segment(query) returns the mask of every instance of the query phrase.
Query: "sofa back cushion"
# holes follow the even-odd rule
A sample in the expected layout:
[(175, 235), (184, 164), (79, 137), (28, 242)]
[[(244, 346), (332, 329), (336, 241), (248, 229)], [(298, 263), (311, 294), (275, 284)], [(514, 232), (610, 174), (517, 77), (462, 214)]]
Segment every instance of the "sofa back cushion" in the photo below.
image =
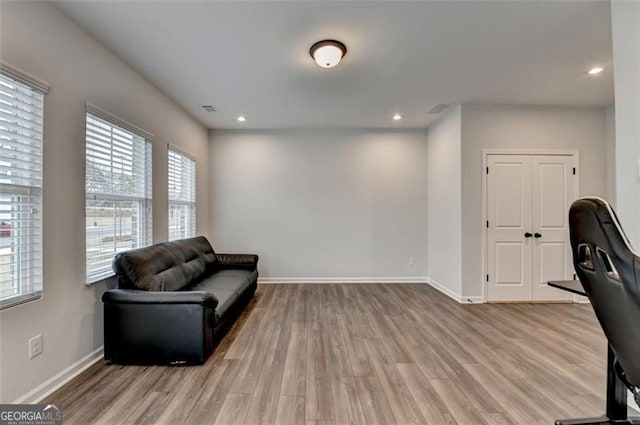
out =
[(151, 246), (123, 252), (116, 255), (113, 264), (113, 269), (118, 278), (118, 284), (120, 288), (148, 290), (153, 291), (175, 291), (183, 289), (200, 280), (215, 268), (215, 255), (213, 249), (205, 237), (200, 236), (193, 238), (156, 244)]
[(174, 243), (186, 242), (198, 250), (200, 253), (205, 265), (206, 271), (208, 273), (215, 269), (218, 265), (214, 250), (209, 242), (206, 237), (202, 236), (191, 238), (173, 242)]
[(198, 248), (192, 243), (192, 239), (183, 239), (178, 241), (166, 243), (167, 247), (174, 253), (180, 262), (185, 278), (185, 286), (201, 278), (206, 271), (206, 266), (202, 254)]

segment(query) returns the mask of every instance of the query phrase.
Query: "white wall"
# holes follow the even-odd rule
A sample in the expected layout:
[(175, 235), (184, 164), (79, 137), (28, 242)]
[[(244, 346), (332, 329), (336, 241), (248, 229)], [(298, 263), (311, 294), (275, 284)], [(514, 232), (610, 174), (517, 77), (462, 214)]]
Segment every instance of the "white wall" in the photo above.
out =
[[(260, 255), (261, 278), (281, 279), (354, 278), (390, 279), (426, 276), (427, 196), (426, 136), (425, 131), (309, 130), (293, 131), (243, 132), (211, 132), (212, 231), (214, 248), (221, 252), (253, 252)], [(409, 257), (413, 257), (416, 264), (409, 266)]]
[(606, 172), (606, 176), (607, 186), (606, 191), (607, 199), (612, 205), (616, 206), (616, 145), (615, 122), (615, 105), (611, 104), (606, 107), (606, 161), (607, 165)]
[[(153, 181), (154, 241), (166, 240), (167, 234), (167, 163), (166, 144), (170, 142), (199, 158), (197, 181), (198, 211), (198, 232), (207, 235), (209, 231), (208, 132), (158, 90), (59, 12), (55, 7), (43, 2), (6, 2), (0, 2), (0, 59), (51, 83), (50, 93), (45, 97), (43, 214), (44, 264), (44, 294), (43, 299), (0, 311), (0, 400), (4, 403), (13, 401), (102, 345), (103, 341), (101, 295), (105, 288), (105, 283), (86, 287), (84, 281), (84, 106), (87, 101), (155, 134), (153, 149)], [(28, 360), (27, 339), (37, 334), (43, 335), (43, 354)]]
[(611, 4), (615, 99), (616, 163), (616, 200), (617, 212), (622, 225), (631, 242), (636, 248), (640, 247), (640, 220), (638, 212), (640, 211), (640, 67), (640, 2), (613, 0)]
[(461, 182), (462, 173), (461, 166), (461, 143), (462, 139), (461, 126), (461, 107), (456, 107), (429, 127), (427, 132), (428, 142), (427, 158), (428, 206), (428, 250), (428, 264), (429, 276), (442, 290), (459, 299), (462, 292), (462, 264), (461, 191), (462, 187)]
[[(640, 211), (640, 54), (640, 2), (612, 0), (611, 5), (613, 49), (614, 63), (615, 110), (615, 171), (616, 205), (617, 213), (627, 236), (636, 250), (640, 249), (640, 220), (638, 211)], [(629, 392), (628, 397), (630, 406), (640, 409)]]
[(487, 106), (463, 105), (462, 110), (462, 280), (462, 296), (467, 297), (481, 297), (484, 283), (482, 268), (482, 234), (483, 230), (482, 215), (482, 149), (526, 149), (577, 150), (579, 155), (579, 192), (581, 196), (587, 195), (606, 196), (607, 187), (606, 176), (606, 113), (604, 107), (584, 108), (560, 107)]

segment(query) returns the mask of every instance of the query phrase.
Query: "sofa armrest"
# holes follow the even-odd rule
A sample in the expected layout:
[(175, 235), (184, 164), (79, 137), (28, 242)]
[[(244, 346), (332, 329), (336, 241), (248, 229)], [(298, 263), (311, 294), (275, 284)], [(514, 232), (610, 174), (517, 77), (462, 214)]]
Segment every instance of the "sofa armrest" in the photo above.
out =
[(218, 300), (213, 293), (202, 291), (151, 291), (120, 289), (113, 289), (105, 292), (102, 297), (103, 303), (128, 304), (195, 304), (206, 305), (214, 309), (218, 304)]
[(257, 270), (258, 256), (253, 254), (220, 254), (216, 253), (215, 256), (220, 268), (225, 269), (241, 269), (253, 271), (253, 270)]

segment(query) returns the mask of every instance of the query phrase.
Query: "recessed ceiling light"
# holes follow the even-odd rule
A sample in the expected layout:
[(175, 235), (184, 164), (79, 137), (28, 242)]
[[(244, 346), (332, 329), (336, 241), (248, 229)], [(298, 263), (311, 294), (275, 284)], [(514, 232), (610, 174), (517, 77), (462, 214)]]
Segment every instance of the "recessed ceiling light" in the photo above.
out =
[(238, 115), (237, 121), (241, 122), (245, 122), (247, 118), (245, 116), (241, 115), (239, 117)]
[(331, 68), (337, 66), (347, 51), (346, 47), (342, 42), (335, 40), (322, 40), (312, 45), (309, 52), (311, 56), (318, 65), (323, 68)]
[(588, 74), (592, 75), (596, 75), (602, 72), (605, 69), (602, 67), (594, 67), (588, 71)]
[(399, 114), (394, 114), (393, 116), (393, 120), (398, 121), (402, 119), (402, 116)]

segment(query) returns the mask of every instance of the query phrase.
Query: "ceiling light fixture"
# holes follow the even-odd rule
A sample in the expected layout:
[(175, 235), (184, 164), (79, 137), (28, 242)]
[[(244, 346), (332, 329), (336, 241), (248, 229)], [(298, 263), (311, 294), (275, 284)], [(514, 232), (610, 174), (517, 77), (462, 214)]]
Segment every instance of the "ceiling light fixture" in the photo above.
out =
[(241, 122), (245, 122), (247, 118), (245, 116), (241, 115), (239, 117), (238, 115), (237, 121)]
[(393, 120), (398, 121), (402, 119), (402, 116), (400, 114), (396, 114), (394, 115), (393, 116)]
[(592, 75), (596, 75), (602, 72), (605, 69), (602, 67), (594, 67), (588, 71), (588, 74)]
[(311, 56), (318, 65), (323, 68), (331, 68), (336, 66), (346, 54), (347, 50), (346, 46), (342, 42), (335, 40), (322, 40), (312, 45), (309, 52)]

